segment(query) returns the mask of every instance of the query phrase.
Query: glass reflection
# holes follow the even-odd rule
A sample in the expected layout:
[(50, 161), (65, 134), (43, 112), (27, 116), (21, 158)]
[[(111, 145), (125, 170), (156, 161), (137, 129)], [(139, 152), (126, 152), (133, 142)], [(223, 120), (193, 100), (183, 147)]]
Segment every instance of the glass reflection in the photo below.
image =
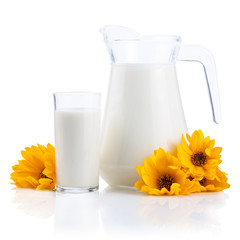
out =
[(55, 222), (55, 230), (56, 234), (77, 234), (75, 233), (87, 234), (87, 235), (92, 233), (97, 234), (99, 231), (99, 192), (84, 193), (80, 194), (60, 193), (56, 193), (56, 199)]

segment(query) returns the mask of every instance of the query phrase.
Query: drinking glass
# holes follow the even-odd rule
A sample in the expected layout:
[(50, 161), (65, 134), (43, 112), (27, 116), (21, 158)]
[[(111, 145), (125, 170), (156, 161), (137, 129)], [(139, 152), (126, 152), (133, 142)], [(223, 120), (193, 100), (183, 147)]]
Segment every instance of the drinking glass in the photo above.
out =
[(56, 164), (56, 190), (62, 192), (88, 192), (97, 190), (99, 185), (99, 146), (100, 124), (100, 93), (82, 92), (61, 92), (59, 93), (54, 93), (54, 102), (55, 142)]

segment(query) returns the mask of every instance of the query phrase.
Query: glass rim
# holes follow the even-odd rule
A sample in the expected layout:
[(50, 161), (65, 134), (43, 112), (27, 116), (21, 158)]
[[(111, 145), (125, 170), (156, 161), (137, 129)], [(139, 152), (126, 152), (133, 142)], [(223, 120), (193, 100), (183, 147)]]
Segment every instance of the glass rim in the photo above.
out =
[(54, 92), (53, 95), (71, 95), (69, 94), (78, 95), (92, 95), (101, 96), (101, 93), (99, 92), (83, 91), (68, 91), (66, 92)]
[(61, 109), (68, 109), (85, 108), (89, 108), (100, 109), (101, 105), (101, 93), (96, 92), (76, 91), (71, 91), (69, 92), (57, 92), (53, 93), (54, 103), (54, 110), (57, 111)]

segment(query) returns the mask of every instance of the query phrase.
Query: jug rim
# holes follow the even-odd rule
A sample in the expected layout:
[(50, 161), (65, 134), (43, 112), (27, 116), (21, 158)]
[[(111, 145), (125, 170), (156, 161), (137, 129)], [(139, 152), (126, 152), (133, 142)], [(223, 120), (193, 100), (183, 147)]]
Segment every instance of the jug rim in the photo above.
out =
[(166, 42), (173, 41), (177, 42), (181, 42), (181, 37), (178, 35), (142, 35), (136, 38), (126, 38), (118, 39), (120, 38), (114, 39), (105, 39), (109, 42), (127, 42), (142, 41), (153, 42), (157, 41)]

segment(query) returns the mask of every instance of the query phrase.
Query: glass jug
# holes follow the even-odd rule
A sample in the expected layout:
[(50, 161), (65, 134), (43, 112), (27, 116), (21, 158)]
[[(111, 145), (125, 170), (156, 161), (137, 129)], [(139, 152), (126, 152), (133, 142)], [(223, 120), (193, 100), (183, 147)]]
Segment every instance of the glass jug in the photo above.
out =
[(180, 143), (182, 134), (187, 134), (187, 129), (177, 79), (175, 64), (177, 60), (184, 61), (196, 61), (202, 63), (204, 68), (208, 86), (214, 121), (219, 124), (221, 118), (218, 88), (214, 59), (208, 50), (200, 46), (182, 45), (180, 36), (143, 36), (132, 30), (124, 27), (114, 26), (106, 26), (101, 29), (112, 63), (110, 83), (103, 124), (101, 144), (100, 174), (109, 185), (133, 187), (135, 182), (139, 179), (136, 169), (137, 165), (143, 164), (144, 158), (148, 158), (153, 153), (154, 149), (161, 147), (166, 151), (173, 153), (176, 149), (176, 145)]

